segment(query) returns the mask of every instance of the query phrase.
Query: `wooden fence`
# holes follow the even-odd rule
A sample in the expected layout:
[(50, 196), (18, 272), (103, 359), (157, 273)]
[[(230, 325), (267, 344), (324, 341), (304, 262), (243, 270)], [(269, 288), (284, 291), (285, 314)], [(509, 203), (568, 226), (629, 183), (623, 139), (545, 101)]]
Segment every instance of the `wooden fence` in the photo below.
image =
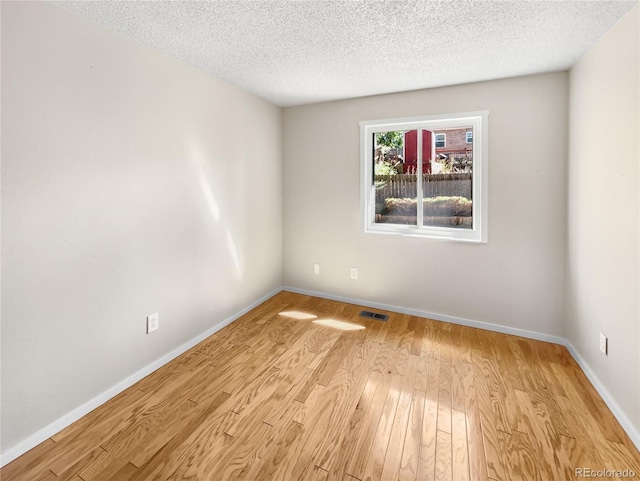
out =
[[(452, 173), (448, 174), (423, 174), (423, 197), (427, 198), (431, 197), (446, 196), (460, 196), (468, 199), (472, 199), (472, 173)], [(399, 198), (415, 198), (417, 193), (416, 175), (408, 174), (398, 174), (394, 175), (375, 175), (376, 195), (376, 203), (383, 203), (384, 199), (392, 197)]]

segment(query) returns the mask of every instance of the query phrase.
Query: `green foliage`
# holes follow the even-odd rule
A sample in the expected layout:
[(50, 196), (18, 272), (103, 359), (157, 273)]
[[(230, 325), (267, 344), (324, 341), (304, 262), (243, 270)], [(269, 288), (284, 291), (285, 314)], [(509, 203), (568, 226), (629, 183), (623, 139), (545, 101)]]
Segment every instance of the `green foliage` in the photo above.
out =
[[(423, 210), (424, 216), (433, 217), (468, 217), (472, 216), (472, 201), (463, 197), (456, 196), (448, 197), (423, 198)], [(385, 202), (383, 214), (389, 215), (406, 216), (417, 216), (417, 202), (415, 198), (386, 198)]]
[(375, 133), (376, 146), (384, 146), (393, 149), (400, 149), (403, 147), (404, 135), (403, 131), (389, 131), (391, 132)]
[(385, 160), (374, 163), (374, 175), (394, 175), (398, 174), (398, 170), (396, 165), (394, 165), (388, 161)]

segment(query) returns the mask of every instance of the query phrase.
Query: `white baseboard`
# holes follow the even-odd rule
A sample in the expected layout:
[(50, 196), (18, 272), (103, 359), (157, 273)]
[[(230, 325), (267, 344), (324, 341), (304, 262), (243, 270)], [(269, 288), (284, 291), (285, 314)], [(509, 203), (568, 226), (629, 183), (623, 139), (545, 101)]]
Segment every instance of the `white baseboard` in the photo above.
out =
[(272, 291), (221, 322), (138, 371), (109, 389), (43, 428), (0, 455), (0, 467), (7, 464), (60, 431), (148, 375), (267, 300), (282, 290), (322, 298), (426, 318), (543, 341), (564, 345), (569, 351), (614, 415), (636, 446), (640, 451), (640, 433), (571, 343), (562, 337), (489, 323), (424, 311), (368, 301), (303, 289), (284, 286)]
[(351, 298), (318, 292), (309, 290), (283, 286), (282, 290), (295, 293), (301, 294), (369, 307), (425, 318), (497, 332), (558, 344), (564, 345), (566, 340), (562, 337), (495, 324), (442, 314), (407, 308), (364, 300)]
[(587, 363), (569, 341), (561, 337), (515, 328), (435, 313), (368, 301), (303, 289), (284, 286), (281, 290), (307, 295), (390, 311), (472, 327), (558, 344), (565, 346), (578, 364), (635, 445), (640, 451), (640, 433), (627, 416)]
[(565, 345), (572, 356), (578, 364), (594, 387), (630, 438), (640, 452), (640, 432), (636, 428), (608, 390), (596, 375), (584, 359), (567, 339)]
[(142, 379), (229, 324), (281, 291), (283, 288), (278, 288), (256, 300), (231, 316), (218, 323), (206, 331), (185, 343), (153, 362), (144, 367), (114, 386), (85, 403), (38, 431), (0, 455), (0, 467), (4, 466), (60, 431)]

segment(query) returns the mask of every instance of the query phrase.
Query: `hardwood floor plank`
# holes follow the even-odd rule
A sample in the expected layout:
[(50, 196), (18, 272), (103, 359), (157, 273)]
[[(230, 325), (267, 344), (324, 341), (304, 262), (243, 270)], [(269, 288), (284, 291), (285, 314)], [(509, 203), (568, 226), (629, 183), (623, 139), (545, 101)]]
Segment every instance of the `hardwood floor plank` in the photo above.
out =
[(88, 426), (86, 431), (76, 437), (66, 436), (63, 440), (56, 443), (55, 448), (42, 462), (56, 474), (66, 471), (85, 455), (97, 448), (103, 442), (110, 437), (132, 425), (142, 416), (157, 404), (157, 400), (150, 394), (143, 394), (130, 404), (120, 406), (121, 408), (109, 416), (101, 423)]
[(53, 436), (51, 439), (57, 443), (63, 442), (68, 439), (77, 437), (82, 433), (101, 424), (113, 422), (113, 418), (124, 417), (128, 417), (132, 411), (132, 406), (136, 406), (144, 402), (149, 394), (137, 389), (135, 385), (116, 396), (110, 400), (110, 410), (96, 409)]
[[(52, 470), (57, 477), (57, 478), (68, 479), (72, 479), (76, 476), (87, 470), (88, 467), (96, 465), (101, 465), (104, 459), (108, 458), (109, 454), (106, 450), (101, 447), (97, 447), (83, 456), (72, 465), (65, 470), (57, 473)], [(82, 476), (86, 481), (90, 481), (96, 477), (95, 475)], [(126, 463), (126, 460), (122, 461)]]
[[(629, 447), (633, 446), (628, 437), (619, 424), (613, 420), (613, 415), (595, 389), (589, 382), (585, 375), (573, 359), (568, 366), (564, 367), (564, 377), (567, 382), (563, 383), (568, 397), (575, 400), (579, 400), (586, 406), (595, 427), (607, 440), (627, 445)], [(559, 369), (554, 371), (559, 373)]]
[(348, 461), (345, 472), (354, 477), (362, 480), (362, 478), (369, 452), (373, 449), (373, 445), (380, 419), (384, 410), (385, 402), (390, 390), (391, 383), (395, 376), (387, 372), (379, 373), (377, 387), (369, 408), (362, 422), (363, 427), (361, 434), (355, 442), (354, 455)]
[(314, 371), (314, 373), (305, 386), (299, 393), (296, 400), (303, 402), (316, 384), (327, 386), (329, 382), (339, 368), (342, 363), (343, 359), (348, 353), (354, 341), (347, 333), (343, 333), (332, 345), (326, 356), (320, 364)]
[(312, 469), (309, 479), (309, 481), (325, 481), (328, 479), (329, 473), (321, 468), (317, 467), (319, 466), (314, 466)]
[(409, 325), (411, 330), (414, 334), (412, 338), (412, 342), (410, 350), (410, 355), (420, 356), (422, 351), (423, 343), (423, 339), (425, 328), (425, 324), (424, 320), (416, 317), (412, 316), (409, 321)]
[(172, 481), (184, 479), (206, 479), (212, 475), (211, 466), (211, 453), (219, 453), (226, 449), (233, 439), (226, 433), (229, 424), (236, 414), (223, 408), (202, 422), (198, 427), (184, 442), (182, 448), (173, 458), (171, 474), (165, 478)]
[[(290, 403), (288, 407), (279, 418), (277, 423), (272, 425), (265, 440), (253, 438), (251, 442), (255, 442), (255, 449), (247, 462), (238, 476), (237, 481), (254, 481), (259, 471), (264, 463), (274, 452), (277, 448), (277, 443), (288, 428), (296, 415), (302, 404), (294, 400)], [(242, 438), (238, 438), (238, 442), (243, 442)], [(324, 390), (325, 386), (319, 386)]]
[(436, 450), (435, 475), (435, 481), (453, 481), (451, 449), (452, 447), (451, 434), (439, 430), (437, 431)]
[(560, 449), (561, 440), (553, 428), (548, 417), (548, 413), (542, 409), (535, 410), (527, 393), (520, 391), (516, 391), (516, 396), (522, 408), (526, 419), (529, 425), (530, 439), (532, 443), (542, 455), (542, 459), (538, 459), (544, 477), (552, 479), (563, 479), (564, 474), (562, 468), (564, 459), (561, 458)]
[(397, 374), (393, 374), (390, 388), (382, 410), (377, 428), (371, 449), (367, 455), (366, 462), (361, 473), (351, 472), (349, 474), (363, 480), (378, 480), (381, 478), (390, 437), (401, 391), (403, 377)]
[[(301, 437), (304, 427), (296, 422), (291, 422), (288, 428), (277, 442), (277, 446), (272, 456), (269, 457), (258, 472), (254, 480), (257, 481), (276, 481), (281, 480), (294, 479), (287, 476), (288, 470), (293, 468), (293, 464), (295, 461), (293, 447), (295, 441)], [(298, 447), (302, 449), (302, 444), (298, 442)]]
[(375, 398), (375, 394), (381, 384), (382, 374), (375, 372), (370, 372), (369, 377), (357, 405), (350, 418), (343, 437), (341, 445), (336, 451), (336, 455), (330, 465), (327, 476), (327, 480), (342, 480), (357, 449), (359, 440), (365, 427), (366, 417)]
[(473, 366), (470, 364), (465, 364), (463, 371), (463, 390), (465, 398), (465, 417), (467, 437), (469, 464), (469, 470), (471, 479), (475, 481), (486, 481), (488, 477), (487, 472), (482, 431), (481, 422), (481, 416), (478, 404), (476, 388), (473, 378)]
[(401, 463), (403, 448), (407, 432), (410, 415), (413, 396), (413, 387), (415, 383), (415, 375), (419, 358), (416, 356), (411, 356), (408, 368), (407, 373), (404, 377), (390, 435), (389, 442), (386, 452), (381, 478), (382, 481), (396, 480), (399, 474)]
[[(263, 409), (259, 412), (263, 422), (274, 427), (278, 427), (283, 421), (287, 412), (290, 410), (300, 388), (309, 380), (313, 373), (311, 369), (306, 368), (299, 371), (297, 370), (290, 372), (285, 380), (280, 386), (279, 385), (265, 404), (267, 410)], [(252, 416), (250, 414), (246, 417)]]
[(49, 473), (53, 474), (47, 466), (47, 461), (51, 452), (56, 449), (56, 444), (51, 438), (46, 440), (2, 468), (0, 472), (0, 479), (13, 479), (17, 480), (26, 479), (32, 479)]
[[(366, 379), (364, 375), (367, 371), (363, 361), (351, 371), (339, 369), (331, 379), (305, 420), (305, 424), (301, 428), (297, 437), (288, 447), (291, 454), (269, 474), (276, 479), (303, 479), (309, 475), (309, 470), (316, 466), (328, 470), (341, 440), (344, 427), (357, 403), (365, 384)], [(276, 450), (274, 458), (279, 455)]]
[[(452, 409), (465, 412), (465, 399), (463, 386), (464, 378), (464, 371), (466, 368), (466, 364), (460, 360), (457, 361), (453, 360), (451, 367), (451, 405)], [(452, 352), (456, 349), (452, 347)]]
[(493, 359), (487, 358), (483, 358), (481, 367), (486, 383), (490, 400), (491, 409), (493, 414), (493, 423), (496, 430), (511, 434), (511, 428), (508, 419), (506, 404), (507, 398), (507, 389), (503, 381), (502, 376), (496, 363)]
[(538, 481), (545, 479), (540, 471), (535, 449), (530, 444), (529, 436), (518, 431), (514, 431), (510, 434), (497, 431), (499, 444), (506, 455), (506, 465), (509, 479), (513, 481)]
[(390, 375), (393, 371), (394, 349), (386, 344), (382, 344), (378, 350), (373, 360), (371, 370), (382, 373), (387, 371)]
[(452, 410), (452, 434), (451, 438), (452, 448), (452, 463), (453, 479), (457, 481), (470, 481), (469, 455), (466, 426), (466, 417), (464, 411)]
[[(315, 407), (319, 400), (327, 389), (327, 387), (322, 385), (316, 384), (313, 388), (309, 395), (304, 402), (300, 403), (300, 407), (297, 412), (293, 420), (298, 423), (302, 425), (307, 424), (307, 420), (311, 417), (311, 413), (314, 411)], [(295, 399), (294, 402), (300, 402)]]
[(198, 414), (186, 425), (181, 427), (180, 430), (170, 434), (168, 442), (165, 444), (135, 472), (131, 479), (137, 481), (151, 479), (165, 479), (175, 470), (175, 466), (180, 455), (184, 453), (190, 446), (188, 439), (204, 424), (213, 416), (220, 412), (221, 408), (230, 398), (229, 394), (222, 392), (207, 402), (198, 406)]
[(247, 466), (254, 462), (253, 454), (260, 450), (261, 446), (269, 444), (275, 437), (277, 429), (265, 423), (257, 423), (231, 439), (226, 448), (210, 460), (206, 468), (206, 472), (213, 473), (216, 479), (233, 480), (239, 479)]
[[(465, 481), (551, 481), (575, 478), (575, 467), (640, 470), (640, 454), (565, 347), (392, 312), (387, 323), (358, 317), (362, 307), (283, 291), (1, 469), (2, 481), (175, 481), (179, 480), (252, 481), (425, 481), (442, 480)], [(291, 311), (358, 323), (366, 329), (346, 332), (291, 317)]]
[(603, 462), (593, 455), (593, 452), (586, 447), (584, 443), (574, 438), (567, 437), (563, 435), (559, 435), (561, 440), (560, 447), (564, 454), (571, 461), (571, 466), (575, 467), (606, 466)]
[(356, 478), (348, 474), (345, 474), (342, 480), (343, 481), (362, 481), (357, 479), (359, 478)]
[[(52, 481), (60, 479), (56, 476), (50, 471), (46, 471), (39, 476), (32, 478), (32, 481)], [(83, 481), (76, 475), (74, 480), (72, 477), (72, 481)]]
[[(127, 463), (120, 465), (112, 465), (112, 469), (108, 471), (105, 471), (100, 475), (93, 479), (96, 481), (128, 481), (137, 474), (138, 468), (129, 463)], [(84, 480), (80, 475), (79, 477)]]
[(424, 406), (422, 420), (422, 431), (420, 437), (420, 455), (418, 461), (418, 475), (417, 479), (428, 481), (435, 479), (436, 439), (437, 435), (438, 413), (438, 402), (440, 367), (440, 360), (432, 358), (428, 360), (427, 371), (427, 385), (424, 397)]
[(487, 474), (489, 478), (499, 481), (509, 481), (506, 475), (504, 454), (499, 447), (497, 424), (495, 420), (495, 412), (492, 405), (486, 378), (484, 374), (483, 365), (485, 358), (474, 360), (473, 369), (473, 377), (477, 395), (478, 403), (478, 409), (480, 416), (480, 427), (482, 434), (482, 443), (484, 448)]
[(403, 446), (402, 455), (398, 477), (398, 481), (415, 481), (417, 478), (418, 468), (418, 464), (420, 456), (420, 447), (422, 431), (422, 426), (424, 414), (425, 396), (425, 392), (414, 389), (413, 393), (408, 426)]
[(585, 456), (591, 458), (597, 466), (603, 466), (610, 470), (631, 469), (640, 474), (640, 453), (635, 447), (607, 440), (602, 432), (598, 428), (598, 423), (590, 414), (589, 410), (578, 396), (569, 389), (566, 394), (573, 396), (571, 400), (561, 397), (559, 399), (560, 404), (564, 406), (571, 424), (575, 432), (579, 433), (576, 437), (580, 445), (573, 449), (586, 451)]
[(405, 335), (410, 316), (403, 314), (391, 314), (390, 317), (393, 317), (394, 322), (388, 322), (388, 327), (386, 335), (384, 341), (385, 344), (391, 346), (389, 347), (397, 348)]
[(428, 379), (425, 394), (425, 403), (423, 411), (423, 417), (418, 468), (418, 480), (430, 481), (435, 479), (436, 440), (437, 436), (438, 408), (440, 361), (434, 358), (428, 360), (427, 379)]
[(430, 319), (426, 319), (423, 334), (423, 342), (421, 354), (422, 357), (427, 357), (440, 360), (439, 324), (438, 322)]
[(438, 404), (438, 430), (451, 434), (451, 418), (452, 404), (451, 387), (452, 383), (451, 364), (451, 350), (449, 344), (441, 344), (440, 349), (440, 368), (439, 381)]
[(319, 422), (328, 421), (328, 428), (321, 439), (315, 432), (314, 436), (316, 440), (322, 439), (312, 455), (312, 463), (328, 472), (333, 461), (337, 455), (338, 449), (342, 441), (349, 420), (356, 408), (358, 401), (361, 397), (366, 386), (368, 367), (364, 361), (360, 361), (360, 365), (355, 365), (348, 373), (346, 385), (343, 382), (339, 389), (347, 391), (344, 395), (337, 396), (331, 401), (334, 406), (338, 408), (335, 415), (327, 416), (327, 409), (323, 409), (317, 413)]

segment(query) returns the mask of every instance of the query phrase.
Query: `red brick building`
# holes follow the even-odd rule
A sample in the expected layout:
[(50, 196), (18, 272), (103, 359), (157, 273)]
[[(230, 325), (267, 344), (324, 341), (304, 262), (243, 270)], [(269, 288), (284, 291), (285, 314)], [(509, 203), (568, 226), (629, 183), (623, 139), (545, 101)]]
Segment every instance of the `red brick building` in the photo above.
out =
[[(431, 162), (438, 157), (443, 158), (460, 158), (471, 159), (473, 152), (473, 131), (471, 127), (467, 128), (459, 128), (443, 129), (431, 132), (423, 129), (422, 149), (423, 173), (432, 173)], [(404, 133), (404, 172), (413, 172), (417, 167), (417, 130), (411, 130)]]

